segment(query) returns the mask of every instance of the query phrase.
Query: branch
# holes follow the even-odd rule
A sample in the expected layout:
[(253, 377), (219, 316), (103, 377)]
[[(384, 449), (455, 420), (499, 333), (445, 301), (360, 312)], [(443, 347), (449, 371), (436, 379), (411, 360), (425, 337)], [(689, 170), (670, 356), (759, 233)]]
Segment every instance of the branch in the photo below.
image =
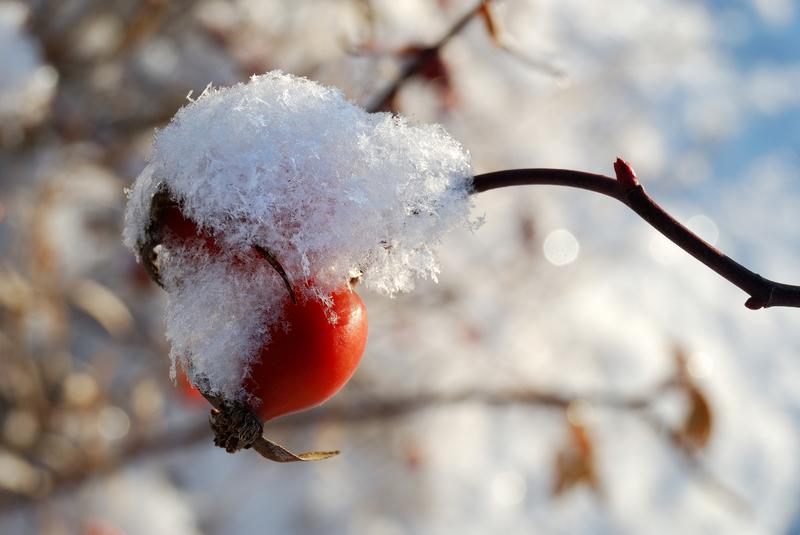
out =
[(681, 459), (692, 472), (695, 477), (721, 498), (730, 509), (738, 513), (752, 516), (753, 508), (743, 495), (723, 482), (704, 464), (697, 451), (687, 444), (685, 438), (662, 418), (651, 412), (644, 411), (639, 413), (643, 422), (649, 426), (652, 430), (660, 436), (667, 439), (668, 443), (680, 454)]
[(800, 286), (781, 283), (764, 278), (731, 259), (684, 226), (656, 203), (646, 194), (630, 166), (619, 158), (615, 163), (616, 179), (602, 175), (562, 169), (521, 169), (500, 171), (478, 175), (473, 178), (473, 194), (505, 187), (523, 185), (555, 185), (572, 187), (601, 193), (620, 201), (675, 244), (750, 296), (745, 303), (746, 307), (754, 310), (776, 306), (800, 307)]
[[(669, 386), (669, 382), (660, 383), (649, 395), (627, 397), (611, 394), (568, 395), (538, 391), (534, 389), (496, 392), (468, 390), (446, 394), (436, 393), (421, 393), (387, 399), (378, 399), (350, 405), (330, 406), (325, 410), (305, 411), (270, 423), (270, 428), (288, 430), (305, 428), (322, 422), (364, 424), (381, 423), (431, 409), (466, 403), (480, 403), (495, 407), (515, 405), (525, 405), (547, 409), (564, 410), (573, 402), (586, 401), (598, 406), (638, 411), (647, 408)], [(0, 514), (18, 507), (40, 503), (43, 499), (59, 495), (77, 488), (93, 478), (109, 475), (135, 462), (186, 449), (207, 442), (213, 435), (205, 419), (181, 429), (172, 429), (153, 435), (144, 435), (123, 443), (113, 457), (101, 460), (91, 460), (63, 475), (41, 469), (43, 474), (50, 482), (46, 494), (31, 495), (0, 490)], [(257, 452), (268, 458), (276, 456), (271, 444), (259, 443), (253, 446)], [(206, 398), (215, 408), (220, 405), (220, 401), (210, 396)], [(279, 452), (277, 456), (292, 457), (291, 452)]]
[[(419, 393), (387, 399), (379, 399), (320, 410), (306, 411), (269, 424), (272, 429), (298, 429), (321, 423), (381, 423), (431, 409), (467, 403), (476, 403), (491, 407), (524, 406), (563, 411), (580, 402), (586, 402), (593, 406), (629, 412), (640, 417), (654, 429), (667, 438), (692, 469), (740, 510), (747, 510), (746, 502), (734, 491), (721, 482), (681, 440), (678, 433), (649, 410), (658, 399), (677, 385), (672, 377), (657, 384), (644, 394), (626, 396), (610, 393), (567, 394), (526, 389), (491, 392), (479, 390), (466, 390), (449, 393)], [(115, 457), (99, 462), (90, 462), (82, 469), (72, 470), (68, 475), (60, 476), (54, 474), (46, 496), (32, 496), (0, 492), (0, 513), (21, 506), (38, 503), (44, 498), (58, 495), (75, 488), (94, 477), (108, 475), (136, 461), (188, 448), (207, 441), (211, 434), (205, 420), (180, 430), (173, 430), (154, 436), (141, 437), (122, 446)]]
[(486, 1), (482, 1), (456, 21), (446, 33), (433, 45), (423, 49), (408, 63), (404, 67), (394, 80), (384, 90), (380, 92), (366, 108), (370, 112), (377, 112), (385, 109), (403, 85), (412, 77), (424, 69), (437, 58), (439, 52), (452, 38), (460, 33), (472, 19), (481, 14)]

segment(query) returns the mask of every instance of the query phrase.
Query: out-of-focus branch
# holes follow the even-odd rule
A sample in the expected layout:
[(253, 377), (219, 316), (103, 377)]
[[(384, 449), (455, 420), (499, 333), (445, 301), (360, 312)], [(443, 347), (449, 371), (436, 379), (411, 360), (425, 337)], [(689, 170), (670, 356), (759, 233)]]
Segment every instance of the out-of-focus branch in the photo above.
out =
[[(570, 395), (522, 389), (512, 391), (490, 392), (475, 390), (467, 390), (450, 393), (421, 393), (389, 399), (378, 399), (347, 406), (329, 406), (324, 410), (307, 411), (268, 424), (271, 429), (298, 429), (323, 422), (332, 423), (364, 423), (381, 422), (406, 416), (430, 409), (466, 403), (477, 403), (493, 406), (524, 405), (550, 409), (565, 410), (572, 404), (581, 401), (594, 405), (623, 410), (641, 410), (653, 403), (670, 384), (664, 383), (653, 390), (651, 394), (627, 397), (611, 394)], [(208, 441), (212, 434), (207, 421), (201, 421), (180, 431), (173, 430), (132, 440), (121, 446), (115, 456), (101, 462), (90, 462), (83, 468), (78, 468), (63, 476), (48, 474), (52, 481), (48, 496), (32, 496), (0, 493), (0, 512), (28, 503), (34, 503), (42, 499), (75, 488), (91, 478), (107, 475), (133, 462), (179, 450)]]
[[(682, 446), (680, 432), (671, 428), (648, 409), (667, 392), (680, 385), (671, 378), (653, 387), (647, 394), (625, 396), (611, 393), (565, 394), (528, 389), (508, 390), (493, 392), (478, 390), (465, 390), (449, 393), (421, 393), (389, 399), (379, 399), (347, 406), (330, 406), (323, 410), (307, 411), (269, 424), (272, 429), (295, 429), (321, 423), (347, 423), (351, 424), (383, 422), (431, 409), (467, 403), (498, 407), (505, 406), (525, 406), (564, 411), (581, 403), (606, 409), (626, 411), (642, 417), (657, 430), (666, 434), (670, 441), (697, 472), (714, 487), (736, 504), (746, 503), (735, 492), (716, 479), (697, 457), (691, 448)], [(32, 504), (46, 498), (77, 487), (91, 478), (109, 474), (133, 462), (208, 442), (211, 435), (207, 421), (201, 421), (184, 429), (146, 437), (131, 441), (120, 448), (116, 456), (100, 463), (94, 462), (65, 476), (53, 476), (48, 496), (31, 496), (11, 494), (0, 495), (0, 512), (25, 504)]]
[(629, 165), (620, 158), (615, 163), (616, 179), (602, 175), (562, 169), (526, 169), (506, 170), (478, 175), (473, 178), (473, 192), (477, 193), (505, 187), (523, 185), (557, 185), (589, 190), (609, 196), (621, 202), (678, 246), (724, 278), (750, 295), (744, 306), (753, 310), (775, 306), (800, 307), (800, 287), (769, 280), (751, 271), (716, 249), (679, 222), (647, 195)]
[(640, 413), (643, 421), (657, 433), (667, 439), (672, 449), (680, 454), (681, 459), (691, 471), (695, 478), (699, 480), (718, 496), (733, 510), (739, 513), (752, 514), (752, 507), (741, 494), (724, 483), (703, 463), (696, 450), (689, 444), (684, 436), (660, 417), (650, 411), (644, 411)]
[(337, 422), (368, 422), (401, 417), (425, 410), (454, 405), (468, 403), (497, 407), (518, 405), (565, 410), (577, 402), (587, 403), (591, 405), (610, 409), (636, 411), (649, 407), (672, 383), (664, 382), (647, 395), (627, 396), (605, 393), (574, 395), (529, 389), (506, 390), (497, 392), (490, 392), (479, 390), (465, 390), (448, 393), (421, 393), (406, 397), (371, 401), (363, 406), (347, 407), (332, 407), (321, 415), (313, 411), (296, 415), (290, 420), (293, 425), (306, 419), (308, 423), (321, 419)]
[[(429, 70), (439, 61), (441, 51), (450, 41), (454, 37), (461, 33), (474, 18), (482, 18), (493, 44), (528, 67), (557, 78), (564, 78), (565, 72), (543, 60), (531, 57), (512, 47), (501, 37), (501, 32), (490, 8), (492, 0), (481, 0), (475, 7), (459, 18), (437, 42), (430, 46), (418, 48), (413, 46), (414, 53), (394, 79), (387, 86), (374, 97), (371, 103), (366, 106), (368, 112), (377, 112), (391, 108), (391, 103), (405, 83), (415, 76)], [(438, 71), (435, 67), (431, 70)]]
[(442, 37), (434, 44), (419, 51), (403, 68), (393, 81), (382, 91), (376, 96), (370, 104), (366, 106), (367, 111), (374, 112), (384, 110), (389, 104), (403, 85), (411, 78), (435, 61), (440, 51), (452, 38), (460, 33), (472, 19), (481, 14), (485, 4), (482, 0), (478, 5), (458, 19)]

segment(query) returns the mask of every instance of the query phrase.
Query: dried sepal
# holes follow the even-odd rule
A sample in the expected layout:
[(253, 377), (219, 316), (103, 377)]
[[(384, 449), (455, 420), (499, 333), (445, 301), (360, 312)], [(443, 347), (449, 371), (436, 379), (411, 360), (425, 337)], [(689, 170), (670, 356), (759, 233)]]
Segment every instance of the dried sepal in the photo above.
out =
[(256, 415), (241, 403), (231, 403), (211, 394), (203, 393), (203, 395), (213, 407), (211, 419), (211, 425), (215, 435), (215, 445), (223, 448), (230, 453), (234, 453), (239, 450), (251, 448), (266, 459), (280, 463), (314, 461), (327, 459), (338, 455), (340, 450), (295, 453), (278, 444), (267, 439), (261, 434), (263, 429), (261, 424)]
[(151, 200), (148, 220), (143, 238), (136, 243), (137, 254), (144, 269), (148, 276), (160, 287), (164, 288), (156, 263), (157, 256), (155, 249), (162, 242), (161, 231), (161, 216), (167, 208), (177, 207), (178, 203), (174, 200), (165, 184), (161, 183), (157, 188)]
[(296, 454), (290, 451), (282, 446), (262, 437), (254, 443), (252, 448), (265, 458), (272, 461), (281, 463), (313, 461), (322, 460), (330, 458), (339, 455), (340, 450), (326, 451), (313, 451)]

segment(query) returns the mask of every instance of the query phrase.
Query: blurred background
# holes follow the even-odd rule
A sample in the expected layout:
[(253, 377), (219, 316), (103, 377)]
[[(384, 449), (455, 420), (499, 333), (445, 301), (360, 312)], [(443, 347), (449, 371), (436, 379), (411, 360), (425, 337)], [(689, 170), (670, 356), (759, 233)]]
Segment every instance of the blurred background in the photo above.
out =
[(0, 11), (0, 534), (112, 535), (298, 533), (318, 534), (651, 533), (800, 533), (800, 314), (794, 309), (746, 310), (745, 295), (688, 257), (616, 202), (584, 191), (540, 187), (488, 192), (476, 199), (474, 215), (487, 218), (477, 233), (453, 235), (442, 244), (440, 283), (421, 282), (414, 292), (392, 300), (369, 294), (370, 338), (362, 366), (348, 386), (326, 406), (267, 424), (265, 435), (295, 450), (342, 448), (341, 457), (317, 463), (278, 465), (245, 451), (232, 456), (213, 446), (204, 405), (188, 398), (170, 382), (162, 316), (165, 298), (121, 244), (124, 192), (145, 165), (154, 130), (208, 85), (227, 86), (274, 68), (335, 85), (368, 109), (399, 112), (416, 121), (441, 123), (472, 152), (475, 173), (515, 167), (563, 167), (608, 174), (617, 155), (630, 160), (651, 195), (696, 232), (754, 270), (775, 280), (800, 283), (800, 13), (794, 0), (437, 0), (27, 0), (3, 0)]

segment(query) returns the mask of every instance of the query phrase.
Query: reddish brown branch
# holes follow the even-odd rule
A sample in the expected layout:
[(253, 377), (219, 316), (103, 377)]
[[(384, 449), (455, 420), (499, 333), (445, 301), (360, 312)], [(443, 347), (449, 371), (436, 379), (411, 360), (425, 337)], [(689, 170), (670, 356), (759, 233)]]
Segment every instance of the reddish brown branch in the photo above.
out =
[[(585, 402), (592, 406), (629, 412), (642, 418), (656, 430), (663, 434), (695, 471), (740, 510), (747, 510), (743, 500), (738, 494), (716, 478), (681, 440), (678, 433), (648, 409), (676, 384), (672, 377), (637, 395), (620, 395), (609, 392), (571, 394), (525, 389), (491, 392), (479, 390), (467, 390), (449, 393), (421, 393), (348, 405), (330, 406), (322, 410), (305, 411), (270, 423), (270, 428), (287, 430), (303, 428), (321, 423), (363, 424), (384, 423), (427, 410), (468, 403), (474, 403), (492, 407), (527, 406), (551, 410), (565, 410), (575, 403)], [(103, 462), (90, 464), (65, 476), (53, 475), (52, 485), (47, 495), (38, 497), (0, 492), (0, 514), (17, 507), (34, 504), (78, 487), (93, 477), (106, 476), (134, 462), (176, 451), (180, 451), (208, 441), (210, 434), (207, 421), (200, 421), (181, 430), (174, 430), (133, 440), (122, 446), (115, 457)], [(286, 453), (267, 450), (268, 456), (280, 456)]]
[[(599, 407), (638, 412), (647, 408), (669, 388), (670, 381), (655, 386), (649, 393), (630, 397), (608, 393), (593, 393), (574, 395), (526, 389), (492, 392), (477, 390), (466, 390), (447, 394), (437, 393), (422, 393), (385, 399), (377, 399), (352, 405), (329, 406), (325, 409), (302, 412), (270, 423), (269, 428), (287, 430), (303, 428), (325, 422), (329, 423), (372, 424), (390, 421), (427, 410), (467, 403), (477, 403), (495, 407), (518, 405), (564, 410), (574, 402), (583, 401)], [(134, 462), (176, 451), (180, 451), (209, 441), (211, 437), (208, 422), (203, 420), (179, 430), (171, 429), (152, 436), (139, 437), (122, 445), (113, 458), (98, 462), (91, 462), (67, 475), (49, 474), (52, 484), (47, 495), (31, 496), (0, 491), (0, 514), (22, 505), (33, 504), (76, 488), (92, 478), (108, 475)], [(275, 452), (275, 443), (268, 443), (263, 438), (254, 447), (258, 453), (272, 460), (280, 459), (293, 460), (291, 453), (284, 450)], [(219, 399), (206, 397), (212, 405), (219, 406)]]
[(724, 278), (750, 295), (745, 305), (752, 310), (778, 306), (800, 307), (800, 286), (785, 284), (766, 279), (731, 259), (701, 238), (679, 222), (650, 198), (645, 192), (629, 165), (619, 158), (615, 163), (616, 179), (602, 175), (562, 169), (526, 169), (506, 170), (478, 175), (473, 178), (473, 192), (477, 193), (505, 187), (523, 185), (557, 185), (589, 190), (609, 196), (621, 202), (678, 246)]
[(484, 7), (484, 2), (482, 1), (454, 23), (447, 32), (434, 44), (419, 51), (412, 60), (408, 62), (394, 80), (384, 90), (380, 92), (366, 108), (370, 112), (384, 111), (403, 85), (416, 74), (422, 71), (437, 58), (439, 52), (451, 39), (462, 31), (472, 19), (479, 15)]

